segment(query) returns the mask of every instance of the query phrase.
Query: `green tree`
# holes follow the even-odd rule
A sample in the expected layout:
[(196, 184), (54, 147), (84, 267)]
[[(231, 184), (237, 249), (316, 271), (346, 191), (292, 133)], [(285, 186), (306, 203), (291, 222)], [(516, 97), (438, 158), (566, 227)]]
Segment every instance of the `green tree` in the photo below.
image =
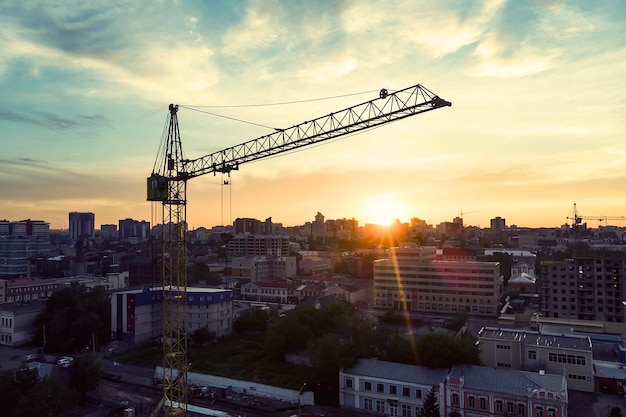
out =
[(40, 381), (29, 391), (18, 400), (15, 407), (15, 417), (39, 417), (43, 416), (52, 417), (59, 417), (71, 415), (75, 415), (77, 403), (77, 396), (75, 392), (59, 381), (54, 379), (45, 378)]
[(437, 397), (435, 391), (431, 388), (424, 399), (423, 406), (418, 412), (417, 417), (439, 417), (439, 406)]
[(609, 410), (608, 417), (623, 417), (623, 414), (621, 408), (617, 406), (614, 406)]
[(453, 365), (466, 364), (471, 364), (478, 365), (481, 363), (479, 350), (474, 338), (470, 336), (463, 336), (459, 338), (431, 333), (417, 337), (415, 340), (416, 349), (419, 360), (417, 364), (434, 368), (448, 368)]
[(86, 352), (79, 355), (74, 361), (72, 368), (72, 374), (69, 381), (69, 387), (73, 389), (78, 395), (81, 402), (86, 400), (87, 393), (98, 387), (99, 381), (103, 373), (102, 367), (93, 353)]
[(241, 314), (233, 323), (233, 330), (237, 332), (261, 332), (266, 330), (269, 318), (267, 312), (263, 310), (259, 309), (252, 309), (242, 312)]

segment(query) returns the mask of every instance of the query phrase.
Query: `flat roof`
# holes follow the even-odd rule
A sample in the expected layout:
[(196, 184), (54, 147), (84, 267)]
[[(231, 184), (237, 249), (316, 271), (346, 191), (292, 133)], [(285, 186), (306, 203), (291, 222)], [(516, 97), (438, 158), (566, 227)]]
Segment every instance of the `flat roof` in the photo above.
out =
[(536, 331), (500, 328), (488, 327), (483, 327), (478, 334), (479, 339), (487, 339), (514, 342), (523, 342), (526, 346), (535, 345), (539, 347), (547, 347), (568, 349), (577, 350), (592, 351), (592, 345), (588, 336), (571, 334), (540, 333)]

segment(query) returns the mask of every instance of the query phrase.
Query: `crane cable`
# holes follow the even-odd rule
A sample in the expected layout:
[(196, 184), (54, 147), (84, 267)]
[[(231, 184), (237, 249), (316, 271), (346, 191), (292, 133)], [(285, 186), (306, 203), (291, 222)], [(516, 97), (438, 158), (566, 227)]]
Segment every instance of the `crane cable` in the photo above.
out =
[(179, 107), (198, 112), (235, 121), (265, 128), (276, 131), (281, 129), (273, 127), (233, 117), (227, 116), (204, 110), (200, 110), (200, 108), (239, 108), (262, 107), (296, 104), (328, 100), (353, 96), (367, 94), (377, 91), (378, 90), (369, 90), (369, 91), (319, 98), (282, 102), (268, 103), (252, 104), (230, 105), (205, 105), (201, 106), (195, 105), (179, 105)]

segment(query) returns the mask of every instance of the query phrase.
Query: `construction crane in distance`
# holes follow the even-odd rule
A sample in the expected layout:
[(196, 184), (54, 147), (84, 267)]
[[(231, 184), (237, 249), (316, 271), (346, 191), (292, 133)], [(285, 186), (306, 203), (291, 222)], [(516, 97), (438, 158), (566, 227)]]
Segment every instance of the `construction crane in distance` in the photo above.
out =
[(589, 216), (582, 216), (578, 214), (577, 207), (576, 203), (574, 203), (573, 208), (573, 217), (567, 217), (567, 219), (572, 220), (572, 227), (577, 227), (577, 225), (581, 224), (583, 220), (596, 220), (600, 222), (604, 221), (606, 226), (607, 221), (612, 220), (622, 221), (626, 221), (626, 216), (607, 216), (603, 215)]
[(187, 256), (186, 189), (188, 180), (205, 174), (230, 173), (244, 163), (254, 161), (344, 136), (443, 107), (450, 107), (450, 103), (419, 84), (393, 92), (382, 88), (378, 98), (283, 129), (276, 129), (273, 133), (194, 159), (185, 159), (179, 130), (178, 115), (179, 105), (169, 104), (169, 124), (163, 134), (162, 140), (152, 173), (147, 179), (147, 201), (162, 202), (162, 260), (163, 396), (160, 403), (165, 416), (186, 415), (187, 393), (187, 373), (189, 365), (187, 358)]

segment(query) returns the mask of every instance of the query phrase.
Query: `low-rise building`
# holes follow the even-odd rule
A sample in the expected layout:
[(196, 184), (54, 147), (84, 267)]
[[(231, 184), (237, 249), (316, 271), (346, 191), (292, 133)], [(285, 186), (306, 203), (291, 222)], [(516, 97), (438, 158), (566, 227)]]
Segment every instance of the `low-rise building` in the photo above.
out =
[(460, 365), (451, 368), (442, 385), (439, 398), (440, 415), (454, 417), (487, 416), (509, 416), (566, 417), (568, 402), (567, 382), (563, 375), (528, 372), (509, 369), (501, 369), (482, 366)]
[(588, 392), (594, 392), (592, 343), (588, 336), (577, 335), (572, 333), (561, 333), (487, 327), (483, 327), (478, 334), (481, 360), (485, 366), (496, 368), (504, 368), (564, 375), (567, 379), (567, 383), (570, 389)]
[(418, 411), (423, 407), (423, 401), (426, 395), (431, 389), (438, 391), (445, 380), (447, 373), (447, 369), (434, 369), (426, 367), (403, 364), (372, 359), (360, 359), (355, 366), (347, 370), (341, 369), (339, 375), (339, 394), (340, 406), (347, 409), (378, 413), (391, 416), (416, 416)]

